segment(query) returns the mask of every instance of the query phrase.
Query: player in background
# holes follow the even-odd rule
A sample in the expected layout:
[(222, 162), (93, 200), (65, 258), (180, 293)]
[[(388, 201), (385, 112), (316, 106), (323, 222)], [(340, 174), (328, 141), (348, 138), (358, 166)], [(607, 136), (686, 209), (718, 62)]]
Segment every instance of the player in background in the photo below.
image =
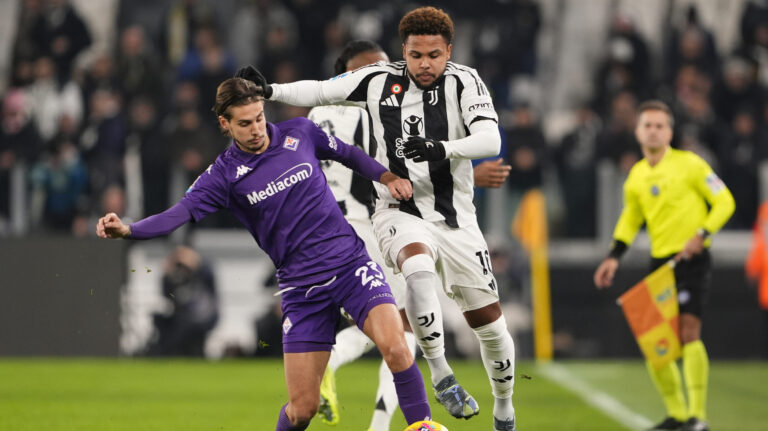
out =
[(707, 299), (712, 269), (709, 247), (712, 241), (710, 236), (723, 226), (734, 212), (735, 204), (731, 193), (706, 162), (693, 153), (671, 148), (674, 121), (670, 108), (662, 102), (653, 100), (639, 105), (635, 135), (645, 157), (633, 166), (624, 184), (624, 206), (614, 231), (612, 249), (594, 273), (594, 282), (600, 290), (611, 285), (622, 255), (633, 241), (644, 222), (651, 240), (651, 271), (673, 258), (679, 260), (674, 270), (680, 307), (679, 332), (683, 347), (682, 362), (688, 401), (686, 406), (680, 374), (675, 361), (658, 370), (647, 361), (647, 368), (664, 402), (668, 417), (651, 429), (697, 431), (709, 430), (706, 421), (706, 397), (708, 374), (708, 356), (700, 337), (703, 307)]
[(394, 375), (394, 382), (403, 414), (409, 424), (430, 417), (423, 380), (405, 341), (401, 320), (382, 271), (369, 257), (362, 242), (344, 218), (320, 169), (320, 159), (332, 159), (341, 162), (370, 180), (380, 181), (393, 199), (408, 199), (413, 191), (409, 181), (396, 176), (357, 148), (327, 135), (310, 120), (299, 118), (275, 124), (266, 122), (262, 88), (245, 79), (231, 78), (218, 85), (214, 109), (221, 128), (234, 141), (192, 185), (180, 202), (164, 212), (126, 226), (113, 212), (106, 215), (97, 222), (97, 235), (103, 238), (146, 239), (166, 235), (187, 222), (198, 221), (222, 208), (228, 208), (250, 232), (258, 244), (271, 258), (276, 268), (282, 296), (284, 369), (289, 400), (280, 410), (276, 431), (306, 430), (318, 407), (320, 382), (328, 361), (342, 305), (360, 329), (376, 343)]
[(497, 125), (498, 121), (488, 90), (474, 69), (450, 61), (453, 22), (445, 12), (431, 7), (422, 7), (407, 13), (398, 24), (405, 60), (393, 63), (369, 65), (326, 81), (308, 81), (269, 85), (257, 70), (247, 77), (264, 86), (266, 96), (274, 100), (301, 106), (349, 103), (366, 108), (372, 121), (373, 134), (378, 144), (376, 158), (394, 173), (413, 182), (413, 199), (399, 201), (385, 196), (379, 186), (375, 212), (372, 218), (377, 239), (387, 263), (405, 276), (407, 287), (406, 312), (419, 345), (430, 368), (433, 386), (438, 399), (454, 417), (467, 418), (480, 412), (477, 403), (457, 381), (445, 357), (442, 314), (435, 289), (438, 285), (457, 303), (480, 342), (482, 359), (494, 394), (494, 430), (515, 430), (515, 416), (512, 400), (514, 377), (514, 344), (501, 310), (495, 278), (492, 273), (488, 247), (479, 229), (473, 203), (473, 177), (471, 160), (498, 155), (501, 139)]
[[(374, 191), (372, 182), (362, 177), (340, 164), (332, 161), (323, 161), (322, 166), (330, 187), (345, 217), (365, 244), (370, 257), (383, 268), (403, 320), (406, 339), (413, 355), (415, 353), (416, 341), (408, 323), (404, 308), (406, 293), (405, 279), (387, 266), (376, 241), (370, 217), (373, 212)], [(355, 326), (350, 326), (338, 333), (321, 386), (321, 400), (318, 414), (325, 423), (335, 426), (340, 420), (334, 375), (338, 368), (359, 358), (373, 346), (373, 342)], [(365, 110), (356, 106), (328, 105), (313, 108), (307, 117), (323, 128), (326, 133), (358, 146), (370, 155), (374, 156), (376, 147), (371, 145), (369, 117)], [(334, 72), (337, 76), (366, 65), (381, 62), (388, 63), (389, 59), (381, 47), (373, 41), (357, 40), (348, 43), (336, 61)], [(397, 399), (391, 373), (383, 361), (379, 373), (379, 385), (376, 396), (376, 406), (368, 431), (382, 431), (389, 430), (391, 419), (397, 406)], [(481, 187), (500, 187), (508, 175), (511, 167), (499, 160), (485, 161), (474, 167), (475, 185)]]

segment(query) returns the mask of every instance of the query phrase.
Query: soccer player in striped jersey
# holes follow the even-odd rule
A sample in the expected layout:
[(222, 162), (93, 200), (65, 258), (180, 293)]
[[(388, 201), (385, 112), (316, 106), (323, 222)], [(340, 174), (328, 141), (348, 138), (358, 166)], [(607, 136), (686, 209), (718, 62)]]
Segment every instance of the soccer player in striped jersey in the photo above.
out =
[(343, 163), (365, 177), (386, 184), (387, 193), (406, 200), (411, 196), (410, 182), (398, 177), (357, 148), (327, 135), (307, 118), (298, 118), (275, 124), (266, 121), (262, 88), (245, 79), (231, 77), (218, 86), (214, 109), (220, 126), (233, 142), (192, 185), (180, 202), (164, 212), (129, 225), (124, 224), (113, 212), (98, 220), (97, 235), (103, 238), (146, 239), (166, 235), (187, 222), (197, 221), (225, 207), (239, 219), (274, 262), (282, 294), (284, 368), (289, 400), (280, 411), (275, 431), (301, 431), (306, 429), (318, 409), (320, 384), (330, 353), (342, 306), (366, 335), (376, 342), (392, 372), (401, 409), (409, 424), (431, 416), (421, 374), (405, 341), (401, 319), (394, 304), (394, 299), (380, 267), (370, 259), (363, 243), (343, 216), (320, 168), (320, 160), (332, 159)]
[(678, 292), (679, 312), (679, 334), (683, 346), (682, 359), (688, 405), (683, 394), (683, 385), (677, 365), (674, 361), (659, 369), (647, 362), (647, 368), (665, 404), (667, 417), (651, 429), (662, 430), (706, 431), (706, 397), (708, 374), (708, 355), (700, 338), (702, 313), (711, 280), (712, 264), (708, 249), (712, 241), (710, 236), (721, 228), (734, 212), (735, 204), (732, 194), (708, 164), (694, 153), (671, 148), (673, 120), (671, 109), (661, 101), (651, 100), (640, 105), (635, 134), (645, 157), (633, 166), (624, 184), (624, 207), (615, 228), (613, 246), (594, 274), (594, 282), (598, 288), (610, 287), (619, 264), (619, 259), (633, 241), (640, 228), (645, 224), (651, 241), (651, 271), (673, 258), (678, 262), (674, 269)]
[[(343, 213), (358, 235), (364, 242), (371, 258), (382, 266), (401, 314), (408, 346), (415, 350), (416, 342), (405, 314), (406, 283), (402, 275), (396, 274), (387, 266), (378, 246), (370, 219), (373, 209), (374, 190), (372, 182), (358, 175), (341, 164), (328, 160), (321, 164), (331, 189)], [(321, 402), (318, 414), (325, 423), (335, 426), (339, 421), (339, 410), (335, 387), (334, 373), (341, 366), (359, 358), (374, 345), (355, 325), (338, 332), (321, 388)], [(354, 144), (373, 157), (375, 146), (370, 146), (370, 121), (365, 110), (356, 106), (329, 105), (314, 107), (307, 117), (320, 126), (330, 135)], [(397, 398), (391, 372), (382, 361), (376, 398), (376, 406), (368, 431), (389, 431), (392, 416), (397, 406)], [(372, 41), (356, 40), (347, 44), (337, 60), (333, 69), (336, 75), (351, 71), (363, 66), (381, 61), (388, 62), (388, 57), (379, 45)], [(474, 168), (475, 185), (481, 187), (500, 187), (509, 174), (510, 166), (502, 164), (500, 160), (482, 162)]]
[(400, 21), (399, 30), (405, 60), (393, 63), (368, 65), (325, 81), (307, 81), (269, 85), (261, 74), (254, 70), (249, 78), (264, 86), (266, 95), (274, 100), (301, 106), (347, 103), (366, 108), (371, 119), (377, 159), (394, 173), (413, 182), (413, 199), (397, 201), (386, 196), (379, 187), (373, 222), (379, 244), (387, 263), (405, 276), (407, 286), (406, 313), (431, 371), (433, 386), (439, 400), (454, 417), (467, 418), (480, 412), (477, 403), (458, 383), (445, 357), (443, 322), (435, 287), (441, 285), (446, 294), (455, 300), (480, 341), (482, 358), (494, 395), (494, 430), (514, 431), (515, 418), (512, 397), (514, 378), (514, 344), (501, 311), (495, 279), (491, 271), (488, 247), (479, 229), (473, 204), (473, 180), (471, 159), (497, 156), (501, 142), (493, 102), (484, 84), (473, 69), (449, 61), (452, 47), (453, 23), (444, 11), (425, 6), (407, 13)]

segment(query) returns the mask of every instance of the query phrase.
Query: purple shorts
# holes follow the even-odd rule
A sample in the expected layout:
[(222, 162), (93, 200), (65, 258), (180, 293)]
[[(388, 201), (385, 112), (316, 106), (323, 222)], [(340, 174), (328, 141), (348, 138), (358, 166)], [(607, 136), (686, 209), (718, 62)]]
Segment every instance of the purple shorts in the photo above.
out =
[(337, 274), (328, 280), (304, 286), (281, 285), (282, 295), (282, 338), (284, 353), (297, 353), (317, 351), (330, 351), (335, 341), (336, 329), (341, 318), (340, 307), (344, 307), (345, 311), (351, 316), (361, 330), (370, 310), (376, 306), (383, 303), (395, 304), (394, 298), (380, 266), (374, 262), (366, 255), (338, 269)]

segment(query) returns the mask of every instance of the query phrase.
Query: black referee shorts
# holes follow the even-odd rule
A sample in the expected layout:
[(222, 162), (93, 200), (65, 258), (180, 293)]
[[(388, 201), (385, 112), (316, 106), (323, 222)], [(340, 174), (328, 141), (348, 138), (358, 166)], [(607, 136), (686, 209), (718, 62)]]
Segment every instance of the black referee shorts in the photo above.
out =
[[(712, 264), (710, 252), (705, 248), (702, 252), (694, 256), (688, 260), (682, 260), (676, 264), (674, 271), (678, 296), (678, 300), (680, 313), (685, 313), (692, 314), (700, 318), (702, 317), (703, 307), (707, 301), (712, 275)], [(675, 256), (673, 255), (662, 258), (651, 258), (651, 271), (655, 270)]]

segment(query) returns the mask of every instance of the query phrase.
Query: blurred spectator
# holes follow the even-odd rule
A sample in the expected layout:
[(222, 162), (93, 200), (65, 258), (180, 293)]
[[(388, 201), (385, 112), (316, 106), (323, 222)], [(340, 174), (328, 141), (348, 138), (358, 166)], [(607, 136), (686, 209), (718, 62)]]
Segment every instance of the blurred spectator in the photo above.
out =
[(511, 2), (503, 1), (489, 2), (486, 6), (487, 17), (478, 28), (477, 34), (473, 41), (474, 64), (479, 74), (494, 92), (497, 108), (504, 107), (508, 98), (510, 79), (518, 75), (535, 75), (537, 63), (536, 45), (538, 33), (541, 25), (541, 18), (538, 4), (529, 0), (516, 0)]
[(544, 168), (547, 163), (547, 144), (532, 108), (526, 104), (522, 104), (514, 109), (512, 116), (512, 126), (506, 133), (507, 150), (506, 159), (512, 168), (507, 183), (512, 192), (512, 204), (515, 205), (525, 192), (534, 188), (542, 187)]
[(161, 34), (159, 44), (166, 66), (176, 67), (193, 47), (194, 36), (200, 27), (213, 25), (214, 20), (213, 11), (205, 2), (195, 0), (178, 0), (170, 4), (164, 16), (160, 27), (164, 30)]
[(196, 251), (188, 247), (181, 246), (172, 251), (166, 260), (162, 282), (162, 291), (169, 309), (164, 313), (153, 314), (153, 320), (156, 331), (156, 339), (149, 345), (148, 354), (152, 356), (191, 356), (200, 357), (204, 356), (205, 341), (208, 334), (215, 326), (219, 318), (215, 279), (211, 267)]
[(191, 184), (198, 175), (209, 165), (214, 162), (216, 157), (226, 146), (226, 139), (210, 128), (204, 125), (197, 110), (189, 108), (182, 108), (178, 114), (178, 124), (164, 139), (168, 146), (172, 163), (183, 171), (187, 184)]
[(754, 69), (746, 59), (734, 56), (728, 59), (724, 66), (722, 80), (716, 85), (713, 97), (713, 105), (719, 117), (730, 123), (737, 109), (747, 108), (756, 114), (765, 99), (765, 93), (755, 81)]
[(76, 126), (80, 124), (82, 118), (83, 106), (81, 91), (78, 85), (72, 81), (68, 81), (60, 85), (56, 78), (55, 64), (47, 57), (39, 57), (34, 64), (34, 82), (25, 89), (29, 97), (29, 104), (35, 124), (43, 140), (48, 141), (57, 133), (57, 124), (61, 115), (66, 114), (72, 119)]
[(50, 151), (33, 168), (31, 172), (31, 181), (33, 189), (32, 220), (39, 220), (45, 229), (67, 233), (71, 233), (75, 219), (81, 212), (87, 198), (88, 178), (88, 173), (74, 142), (63, 136), (59, 139), (55, 139), (50, 146)]
[(740, 25), (741, 39), (744, 46), (751, 46), (755, 43), (756, 29), (759, 27), (768, 23), (768, 3), (764, 0), (747, 0), (741, 19)]
[(240, 65), (251, 64), (258, 64), (266, 66), (271, 63), (265, 57), (271, 57), (274, 51), (284, 51), (286, 56), (294, 56), (297, 43), (297, 33), (290, 30), (298, 28), (296, 18), (281, 2), (272, 0), (245, 0), (242, 4), (238, 12), (232, 19), (229, 31), (232, 52), (237, 56), (237, 60)]
[(586, 105), (579, 108), (576, 112), (576, 128), (564, 138), (555, 155), (563, 197), (566, 208), (566, 236), (570, 237), (591, 238), (595, 236), (596, 206), (596, 173), (597, 139), (602, 127), (600, 118)]
[(719, 62), (712, 34), (703, 27), (699, 20), (698, 12), (694, 4), (688, 7), (684, 24), (681, 29), (673, 29), (666, 52), (667, 56), (665, 79), (669, 82), (676, 77), (680, 68), (687, 65), (694, 66), (712, 80), (718, 75)]
[(146, 42), (144, 30), (138, 26), (131, 26), (122, 31), (120, 38), (120, 48), (117, 54), (117, 79), (126, 104), (130, 104), (134, 98), (141, 95), (151, 98), (156, 106), (164, 100), (164, 81), (159, 62)]
[(631, 92), (624, 91), (614, 97), (610, 105), (610, 112), (606, 126), (598, 137), (598, 148), (597, 153), (598, 159), (607, 159), (613, 162), (619, 169), (622, 175), (626, 175), (634, 164), (642, 158), (639, 146), (635, 139), (634, 134), (637, 100)]
[(170, 159), (168, 143), (162, 138), (157, 109), (151, 99), (141, 96), (136, 98), (131, 102), (129, 110), (129, 134), (126, 140), (127, 148), (138, 148), (139, 162), (141, 175), (133, 175), (139, 178), (129, 178), (127, 182), (136, 181), (141, 182), (135, 186), (140, 188), (139, 202), (131, 202), (132, 207), (138, 205), (140, 209), (136, 211), (136, 219), (142, 218), (146, 214), (157, 214), (168, 208), (169, 201), (170, 171)]
[(91, 114), (89, 104), (93, 94), (98, 90), (117, 91), (121, 88), (115, 68), (114, 62), (111, 56), (105, 53), (102, 53), (95, 56), (95, 57), (89, 68), (86, 69), (80, 78), (82, 94), (82, 100), (86, 102), (84, 118), (88, 118)]
[(91, 36), (85, 23), (74, 8), (70, 5), (68, 0), (46, 0), (43, 12), (38, 18), (33, 28), (37, 50), (41, 55), (50, 56), (56, 66), (58, 83), (66, 83), (70, 78), (73, 63), (76, 57), (91, 44)]
[(292, 31), (298, 35), (298, 47), (300, 54), (297, 58), (301, 66), (306, 67), (305, 79), (325, 79), (328, 75), (317, 66), (323, 65), (323, 55), (327, 48), (324, 35), (328, 26), (333, 25), (334, 19), (338, 14), (340, 0), (290, 0), (286, 4), (293, 14), (297, 22), (297, 26)]
[(127, 125), (122, 113), (122, 103), (119, 94), (111, 89), (98, 89), (91, 96), (89, 101), (90, 109), (90, 115), (81, 136), (80, 143), (90, 174), (92, 196), (97, 199), (110, 184), (124, 184), (124, 170), (123, 161), (125, 154), (125, 141), (127, 134)]
[(237, 67), (234, 57), (219, 43), (218, 37), (212, 26), (203, 26), (196, 31), (193, 48), (189, 50), (179, 66), (177, 72), (177, 78), (178, 82), (189, 81), (194, 82), (198, 88), (202, 112), (208, 113), (213, 105), (217, 87), (223, 81), (233, 76)]
[(681, 105), (677, 108), (680, 112), (676, 115), (675, 130), (675, 139), (681, 149), (691, 151), (703, 158), (714, 169), (719, 169), (719, 165), (715, 151), (728, 136), (728, 126), (716, 116), (709, 100), (703, 92), (694, 92), (681, 100)]
[(757, 81), (764, 87), (768, 87), (768, 19), (755, 24), (752, 36), (749, 41), (745, 41), (738, 52), (741, 56), (748, 59), (754, 64), (757, 69)]
[(19, 89), (10, 89), (4, 97), (2, 107), (2, 116), (0, 120), (0, 224), (9, 218), (10, 212), (10, 177), (12, 168), (20, 162), (26, 163), (27, 167), (31, 167), (32, 163), (38, 158), (43, 147), (42, 141), (33, 123), (29, 112), (28, 99), (23, 91)]
[(604, 114), (600, 109), (609, 107), (617, 94), (628, 91), (637, 99), (646, 98), (650, 86), (649, 59), (647, 44), (641, 36), (635, 29), (633, 23), (629, 17), (624, 15), (617, 15), (613, 20), (608, 40), (608, 56), (598, 70), (596, 77), (596, 89), (595, 106), (599, 113)]
[(756, 121), (752, 112), (747, 106), (735, 112), (731, 124), (731, 136), (721, 142), (718, 151), (718, 155), (721, 167), (723, 181), (727, 184), (737, 202), (736, 209), (729, 223), (732, 228), (747, 229), (752, 227), (757, 209), (758, 200), (757, 189), (757, 167), (756, 150), (758, 146)]
[(21, 5), (16, 38), (13, 49), (12, 66), (11, 86), (22, 87), (30, 84), (33, 80), (33, 59), (37, 58), (42, 55), (37, 45), (36, 40), (35, 27), (42, 14), (42, 4), (41, 0), (24, 0)]

